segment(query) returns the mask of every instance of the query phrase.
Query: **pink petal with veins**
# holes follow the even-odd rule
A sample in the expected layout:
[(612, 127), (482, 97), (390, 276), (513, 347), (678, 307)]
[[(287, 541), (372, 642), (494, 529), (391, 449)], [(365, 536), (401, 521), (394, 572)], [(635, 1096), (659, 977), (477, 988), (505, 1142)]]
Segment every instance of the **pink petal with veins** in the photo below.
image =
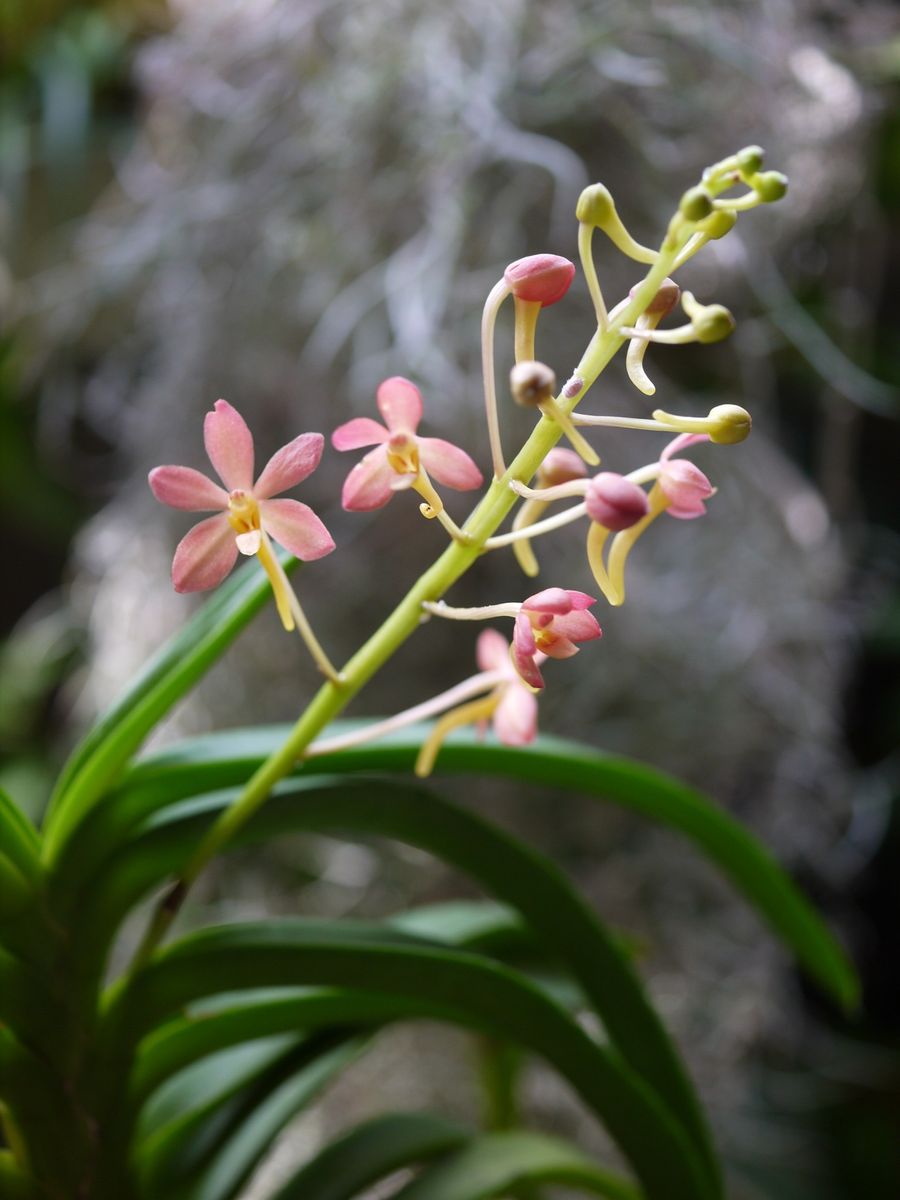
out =
[(176, 591), (182, 593), (206, 590), (216, 587), (227, 575), (234, 565), (238, 552), (233, 531), (225, 514), (218, 514), (196, 524), (185, 536), (177, 546), (172, 566), (172, 579)]
[(150, 472), (148, 478), (149, 484), (156, 499), (173, 508), (191, 511), (213, 511), (225, 509), (228, 503), (228, 495), (222, 488), (200, 472), (188, 467), (174, 466), (160, 466)]
[(509, 645), (505, 638), (496, 630), (489, 628), (482, 631), (478, 638), (476, 646), (476, 659), (479, 670), (488, 671), (503, 669), (509, 666)]
[(204, 439), (207, 453), (214, 467), (227, 488), (232, 491), (239, 489), (248, 491), (252, 490), (254, 457), (253, 439), (249, 429), (241, 416), (227, 401), (221, 399), (216, 401), (213, 411), (206, 414), (204, 422)]
[(442, 439), (421, 437), (417, 439), (421, 464), (439, 483), (458, 490), (469, 490), (479, 487), (483, 482), (483, 475), (469, 455), (458, 447)]
[(335, 544), (323, 523), (307, 505), (292, 499), (267, 499), (259, 502), (261, 525), (278, 543), (302, 561), (311, 561), (322, 557), (334, 550)]
[(332, 434), (332, 444), (338, 451), (345, 451), (378, 444), (388, 441), (389, 431), (383, 426), (371, 418), (363, 417), (354, 419), (339, 426)]
[(345, 481), (342, 492), (342, 505), (346, 511), (370, 511), (384, 506), (390, 499), (393, 494), (392, 481), (396, 478), (396, 474), (388, 462), (386, 446), (379, 446), (374, 450), (369, 452), (351, 471)]
[(377, 405), (390, 431), (404, 431), (414, 434), (422, 417), (422, 396), (417, 387), (410, 381), (398, 376), (387, 379), (379, 385), (376, 396)]
[(309, 476), (319, 466), (324, 446), (324, 437), (318, 433), (306, 433), (297, 437), (281, 448), (271, 457), (253, 488), (253, 494), (257, 500), (265, 499), (292, 488)]
[(688, 433), (684, 433), (675, 438), (665, 447), (660, 456), (660, 461), (664, 462), (668, 460), (674, 455), (679, 453), (690, 446), (704, 442), (709, 441), (709, 435), (704, 433), (692, 434)]
[(533, 742), (537, 734), (537, 697), (516, 682), (511, 682), (506, 688), (503, 696), (493, 716), (493, 728), (498, 738), (503, 744), (511, 746), (522, 746)]

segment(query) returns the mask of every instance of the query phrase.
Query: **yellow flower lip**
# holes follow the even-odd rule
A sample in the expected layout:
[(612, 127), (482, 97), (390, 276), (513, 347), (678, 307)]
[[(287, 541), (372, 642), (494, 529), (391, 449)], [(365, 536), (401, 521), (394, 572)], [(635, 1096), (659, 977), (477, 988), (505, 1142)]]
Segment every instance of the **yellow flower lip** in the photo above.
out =
[(391, 434), (387, 444), (387, 456), (388, 462), (393, 469), (400, 474), (409, 474), (418, 475), (420, 470), (419, 452), (416, 437), (402, 430)]
[(228, 503), (228, 519), (231, 526), (238, 535), (260, 529), (260, 517), (258, 503), (252, 493), (243, 489), (235, 489), (229, 494)]

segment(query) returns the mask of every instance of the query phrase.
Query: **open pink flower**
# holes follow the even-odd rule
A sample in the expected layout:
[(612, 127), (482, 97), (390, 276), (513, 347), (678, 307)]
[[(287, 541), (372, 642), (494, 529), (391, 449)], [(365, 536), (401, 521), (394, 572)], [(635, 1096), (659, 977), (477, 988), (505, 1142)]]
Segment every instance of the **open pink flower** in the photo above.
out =
[[(537, 732), (537, 699), (532, 689), (524, 683), (511, 662), (509, 642), (495, 629), (485, 629), (479, 636), (476, 650), (478, 666), (483, 671), (499, 671), (504, 677), (497, 690), (501, 696), (491, 718), (493, 729), (499, 740), (506, 745), (517, 746), (527, 745), (535, 739)], [(544, 661), (545, 655), (538, 653), (535, 658), (539, 662)]]
[(204, 418), (205, 449), (225, 488), (198, 471), (183, 466), (159, 466), (149, 473), (149, 484), (157, 500), (172, 507), (194, 512), (213, 511), (217, 514), (196, 524), (178, 544), (172, 566), (172, 581), (177, 592), (192, 592), (215, 588), (233, 568), (239, 551), (247, 556), (258, 552), (265, 533), (298, 558), (309, 562), (333, 551), (334, 541), (321, 521), (308, 506), (292, 499), (272, 499), (275, 495), (297, 485), (318, 467), (325, 442), (321, 433), (302, 434), (276, 452), (253, 483), (254, 449), (252, 434), (238, 411), (221, 398)]
[(342, 504), (347, 511), (369, 511), (385, 506), (394, 492), (414, 485), (423, 469), (440, 483), (458, 490), (468, 490), (479, 487), (483, 481), (482, 474), (471, 458), (461, 449), (442, 439), (417, 436), (416, 432), (422, 416), (422, 397), (415, 385), (403, 377), (393, 377), (384, 381), (377, 390), (377, 405), (386, 425), (369, 418), (356, 418), (340, 426), (332, 435), (332, 444), (340, 451), (375, 446), (350, 472), (343, 487)]
[(596, 603), (595, 599), (581, 592), (557, 588), (548, 588), (523, 601), (516, 619), (512, 653), (512, 660), (521, 677), (532, 687), (540, 689), (545, 685), (539, 669), (538, 654), (559, 660), (570, 657), (578, 651), (577, 642), (597, 639), (603, 634), (595, 618), (585, 610)]
[(702, 516), (706, 513), (705, 501), (716, 492), (705, 474), (691, 461), (671, 457), (689, 446), (709, 440), (709, 434), (682, 434), (667, 445), (660, 457), (659, 485), (669, 501), (666, 511), (673, 517), (681, 519), (694, 519)]

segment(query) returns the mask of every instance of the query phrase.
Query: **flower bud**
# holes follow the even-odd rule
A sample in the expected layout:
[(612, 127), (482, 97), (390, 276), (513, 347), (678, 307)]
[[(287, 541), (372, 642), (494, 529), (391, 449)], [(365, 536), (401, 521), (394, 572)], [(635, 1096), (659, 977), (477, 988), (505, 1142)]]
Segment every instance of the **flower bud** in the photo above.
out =
[(704, 344), (711, 344), (722, 340), (732, 332), (735, 327), (735, 320), (727, 308), (719, 304), (705, 305), (698, 302), (690, 292), (685, 291), (682, 296), (682, 306), (690, 320), (698, 341)]
[(580, 456), (573, 451), (563, 448), (554, 448), (547, 455), (538, 469), (538, 480), (542, 487), (550, 487), (587, 477), (587, 468)]
[(603, 228), (616, 214), (615, 203), (609, 190), (600, 182), (587, 187), (582, 191), (576, 206), (576, 218), (581, 223)]
[(737, 221), (737, 214), (729, 209), (719, 209), (714, 211), (698, 225), (698, 230), (711, 240), (718, 240), (731, 231)]
[(526, 302), (537, 302), (546, 307), (559, 301), (568, 291), (575, 273), (575, 265), (566, 258), (551, 254), (539, 254), (521, 258), (510, 264), (504, 272), (504, 280), (515, 297)]
[[(682, 289), (670, 278), (666, 277), (661, 284), (655, 296), (646, 309), (644, 314), (653, 316), (660, 320), (671, 312), (680, 299)], [(633, 297), (640, 284), (636, 285), (630, 289), (629, 295)]]
[(788, 185), (788, 178), (783, 174), (775, 170), (754, 175), (749, 182), (764, 203), (774, 202), (783, 198), (786, 193)]
[(524, 361), (515, 365), (510, 372), (510, 387), (513, 398), (518, 404), (527, 407), (537, 406), (553, 398), (556, 387), (555, 373), (545, 364), (535, 361)]
[(764, 151), (760, 146), (751, 145), (738, 152), (736, 156), (736, 165), (743, 179), (748, 183), (751, 176), (757, 174), (760, 170), (765, 156)]
[(649, 513), (649, 504), (646, 491), (624, 476), (613, 472), (600, 472), (590, 480), (585, 497), (586, 510), (591, 520), (614, 532), (619, 532), (635, 525)]
[(687, 221), (698, 222), (710, 215), (713, 210), (713, 203), (712, 198), (708, 191), (703, 186), (695, 186), (687, 191), (682, 197), (679, 206), (680, 213)]
[(709, 427), (709, 437), (712, 442), (718, 444), (736, 444), (746, 439), (752, 429), (752, 419), (748, 411), (739, 406), (730, 404), (716, 406), (710, 410), (709, 419), (711, 423)]

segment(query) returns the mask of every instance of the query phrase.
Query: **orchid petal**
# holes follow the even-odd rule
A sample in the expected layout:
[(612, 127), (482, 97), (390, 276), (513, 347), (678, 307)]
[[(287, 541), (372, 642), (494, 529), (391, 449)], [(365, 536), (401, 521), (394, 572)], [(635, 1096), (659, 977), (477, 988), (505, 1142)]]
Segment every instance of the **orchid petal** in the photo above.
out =
[(402, 377), (396, 376), (383, 381), (377, 389), (376, 402), (390, 432), (399, 431), (415, 433), (422, 416), (423, 404), (420, 391), (412, 382)]
[(660, 456), (660, 461), (666, 462), (674, 455), (679, 453), (690, 446), (704, 442), (709, 441), (709, 434), (705, 433), (683, 433), (671, 441), (662, 452)]
[(252, 556), (258, 553), (261, 543), (261, 532), (258, 528), (247, 532), (236, 535), (235, 540), (238, 549), (240, 553), (246, 556)]
[(602, 631), (595, 617), (586, 611), (573, 610), (569, 613), (554, 617), (552, 628), (552, 632), (575, 642), (594, 640), (602, 636)]
[(580, 611), (589, 607), (596, 602), (594, 598), (582, 592), (554, 587), (544, 590), (526, 599), (521, 606), (528, 611), (563, 614), (576, 610)]
[(309, 506), (292, 499), (268, 499), (259, 502), (261, 525), (273, 539), (302, 561), (311, 561), (325, 556), (335, 548), (334, 541), (325, 526)]
[(677, 519), (686, 520), (696, 519), (705, 515), (707, 510), (705, 505), (702, 500), (698, 500), (694, 503), (683, 502), (679, 504), (671, 504), (666, 509), (666, 514)]
[(476, 659), (480, 670), (485, 671), (499, 670), (509, 667), (509, 645), (505, 638), (495, 629), (489, 628), (482, 631), (478, 638), (476, 646)]
[(483, 482), (483, 475), (469, 455), (460, 448), (441, 438), (417, 438), (420, 460), (427, 470), (439, 483), (457, 490), (469, 490), (479, 487)]
[(298, 436), (274, 453), (252, 489), (256, 500), (262, 500), (291, 489), (308, 477), (318, 467), (324, 448), (324, 437), (318, 433), (307, 433)]
[(335, 450), (344, 451), (378, 444), (388, 441), (389, 431), (383, 426), (371, 418), (362, 417), (353, 419), (341, 425), (333, 432), (331, 440)]
[(227, 401), (221, 399), (216, 401), (213, 411), (206, 414), (204, 422), (204, 442), (209, 459), (227, 488), (232, 491), (240, 489), (248, 491), (252, 490), (254, 457), (253, 437), (243, 418)]
[(522, 746), (533, 742), (537, 734), (537, 699), (534, 694), (514, 681), (505, 687), (504, 693), (493, 716), (493, 728), (499, 740), (504, 744), (510, 746)]
[(568, 637), (556, 637), (554, 640), (543, 642), (543, 649), (548, 658), (560, 660), (570, 658), (579, 652), (579, 648)]
[(177, 546), (172, 566), (172, 580), (176, 591), (182, 593), (206, 590), (216, 587), (227, 575), (235, 564), (238, 552), (233, 532), (225, 514), (217, 514), (198, 523), (187, 533)]
[(384, 506), (393, 494), (391, 486), (396, 474), (388, 462), (386, 446), (382, 445), (371, 451), (352, 469), (345, 481), (342, 492), (342, 505), (346, 511), (370, 511)]
[(537, 647), (527, 614), (520, 612), (516, 620), (512, 647), (510, 653), (513, 664), (519, 675), (533, 688), (541, 689), (545, 684), (535, 661)]
[(200, 472), (188, 467), (176, 466), (160, 466), (150, 472), (148, 478), (149, 484), (156, 499), (173, 508), (191, 511), (212, 511), (226, 509), (228, 502), (228, 495), (222, 488)]

